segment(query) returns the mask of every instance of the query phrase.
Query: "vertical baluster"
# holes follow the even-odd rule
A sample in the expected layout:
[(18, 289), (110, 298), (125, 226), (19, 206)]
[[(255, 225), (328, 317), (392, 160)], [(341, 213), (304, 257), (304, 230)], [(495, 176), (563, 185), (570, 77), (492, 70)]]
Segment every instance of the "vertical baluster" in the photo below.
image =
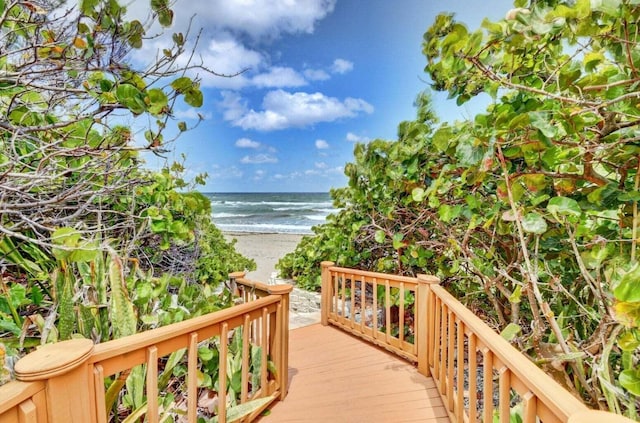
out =
[(21, 403), (17, 406), (18, 414), (18, 423), (38, 423), (38, 414), (36, 406), (31, 397)]
[(537, 423), (537, 401), (535, 396), (532, 392), (527, 392), (523, 397), (524, 410), (523, 411), (523, 423)]
[(366, 287), (367, 283), (365, 277), (362, 277), (360, 288), (361, 288), (360, 293), (360, 329), (361, 333), (365, 333), (365, 329), (366, 311), (367, 307), (366, 300)]
[(398, 328), (399, 332), (398, 336), (400, 343), (400, 349), (402, 349), (402, 344), (404, 340), (404, 311), (405, 305), (404, 298), (405, 290), (404, 286), (404, 282), (400, 282), (399, 295), (400, 302), (399, 307), (399, 321)]
[(472, 331), (468, 335), (468, 359), (469, 367), (468, 365), (469, 389), (469, 423), (477, 423), (478, 416), (477, 415), (477, 340), (476, 336)]
[(511, 389), (510, 376), (510, 372), (507, 367), (502, 367), (499, 371), (499, 419), (500, 423), (510, 423), (510, 397)]
[(228, 325), (226, 322), (221, 325), (220, 336), (219, 367), (218, 378), (219, 376), (218, 384), (219, 388), (218, 397), (218, 419), (219, 423), (226, 423), (227, 385), (227, 367), (228, 345)]
[(338, 300), (340, 295), (339, 286), (339, 279), (337, 273), (331, 272), (334, 283), (333, 299), (333, 301), (334, 305), (331, 316), (335, 314), (334, 318), (338, 316), (339, 310), (339, 304)]
[(243, 322), (242, 331), (243, 338), (242, 347), (242, 363), (241, 386), (241, 403), (247, 402), (248, 398), (249, 370), (250, 365), (249, 360), (250, 338), (250, 314), (245, 314)]
[[(433, 371), (432, 375), (440, 382), (441, 378), (440, 368), (442, 367), (442, 360), (441, 356), (442, 344), (441, 317), (441, 302), (440, 298), (435, 297), (434, 300), (434, 328), (433, 345), (434, 349), (432, 354), (433, 358)], [(439, 390), (441, 393), (442, 391), (440, 388)]]
[(462, 423), (464, 420), (464, 385), (465, 355), (464, 336), (465, 328), (464, 323), (456, 318), (457, 348), (456, 362), (457, 370), (457, 378), (456, 397), (457, 401), (456, 406), (456, 417), (458, 422)]
[(93, 371), (95, 400), (96, 402), (96, 423), (107, 423), (107, 413), (105, 399), (104, 376), (104, 372), (103, 368), (101, 364), (95, 364)]
[(263, 308), (262, 313), (261, 324), (262, 328), (261, 343), (261, 389), (263, 393), (263, 397), (269, 395), (267, 391), (267, 378), (268, 374), (267, 359), (267, 352), (268, 347), (267, 334), (267, 308)]
[(355, 326), (355, 307), (356, 305), (355, 300), (356, 288), (355, 284), (356, 280), (355, 279), (355, 275), (351, 274), (350, 277), (350, 305), (351, 303), (349, 319), (350, 321), (350, 327), (353, 329)]
[(493, 359), (492, 352), (486, 347), (482, 349), (483, 361), (483, 421), (488, 422), (493, 421)]
[(158, 356), (157, 347), (153, 346), (147, 348), (147, 375), (146, 379), (147, 407), (147, 420), (151, 423), (157, 423), (159, 419), (158, 410), (158, 382), (157, 378), (158, 374), (158, 362), (157, 364)]
[(456, 341), (455, 332), (455, 323), (456, 317), (451, 310), (448, 310), (448, 324), (447, 337), (449, 345), (448, 346), (447, 373), (447, 387), (448, 409), (453, 412), (454, 398), (454, 371), (455, 345)]
[(198, 400), (197, 393), (198, 356), (198, 334), (196, 332), (190, 334), (189, 339), (188, 354), (187, 387), (187, 405), (188, 423), (197, 423), (197, 404)]
[(447, 384), (446, 375), (447, 361), (448, 353), (447, 355), (448, 347), (447, 336), (448, 316), (447, 309), (446, 305), (442, 304), (441, 312), (440, 337), (440, 342), (441, 344), (440, 351), (441, 356), (440, 357), (441, 362), (440, 363), (439, 375), (440, 379), (440, 390), (441, 394), (446, 395), (446, 391), (445, 391)]
[(385, 336), (386, 344), (390, 344), (391, 332), (390, 333), (391, 327), (391, 316), (390, 312), (391, 304), (390, 291), (390, 287), (389, 280), (385, 278)]
[(344, 273), (340, 273), (339, 276), (341, 283), (341, 288), (342, 286), (341, 293), (341, 298), (342, 312), (341, 316), (345, 319), (346, 313), (346, 281), (344, 277)]
[(372, 283), (372, 291), (373, 297), (372, 301), (373, 311), (373, 333), (375, 339), (378, 335), (378, 299), (377, 290), (378, 284), (376, 278), (373, 278)]

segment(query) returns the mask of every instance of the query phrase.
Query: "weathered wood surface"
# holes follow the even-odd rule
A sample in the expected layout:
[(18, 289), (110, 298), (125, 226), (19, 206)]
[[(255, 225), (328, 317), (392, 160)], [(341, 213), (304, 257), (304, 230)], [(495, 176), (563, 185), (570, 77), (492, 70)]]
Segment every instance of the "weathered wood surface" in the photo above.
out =
[(333, 327), (316, 324), (290, 331), (289, 372), (289, 394), (284, 402), (275, 403), (269, 415), (261, 418), (259, 423), (284, 422), (450, 422), (433, 380), (420, 374), (414, 366), (400, 358)]

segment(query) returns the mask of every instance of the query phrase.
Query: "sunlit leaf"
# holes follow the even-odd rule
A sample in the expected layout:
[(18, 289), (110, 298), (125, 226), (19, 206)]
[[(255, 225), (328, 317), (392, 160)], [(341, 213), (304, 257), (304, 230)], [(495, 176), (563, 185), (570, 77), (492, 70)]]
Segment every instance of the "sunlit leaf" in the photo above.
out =
[(530, 233), (538, 234), (542, 234), (546, 232), (548, 228), (547, 224), (544, 218), (539, 213), (531, 212), (524, 216), (522, 220), (522, 226), (524, 231)]
[(628, 391), (636, 396), (640, 396), (640, 368), (634, 369), (625, 370), (620, 373), (619, 380), (620, 384)]

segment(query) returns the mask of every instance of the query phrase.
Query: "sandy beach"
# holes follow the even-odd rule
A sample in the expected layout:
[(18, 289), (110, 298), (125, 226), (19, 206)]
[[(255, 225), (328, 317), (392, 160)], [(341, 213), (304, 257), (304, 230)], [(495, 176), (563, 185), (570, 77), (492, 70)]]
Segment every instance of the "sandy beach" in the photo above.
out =
[(247, 257), (255, 260), (258, 270), (247, 273), (247, 278), (265, 283), (268, 283), (274, 272), (276, 272), (275, 266), (279, 259), (288, 253), (293, 251), (304, 235), (292, 234), (274, 234), (254, 233), (224, 232), (225, 238), (229, 240), (234, 239), (238, 240), (235, 247), (242, 254)]

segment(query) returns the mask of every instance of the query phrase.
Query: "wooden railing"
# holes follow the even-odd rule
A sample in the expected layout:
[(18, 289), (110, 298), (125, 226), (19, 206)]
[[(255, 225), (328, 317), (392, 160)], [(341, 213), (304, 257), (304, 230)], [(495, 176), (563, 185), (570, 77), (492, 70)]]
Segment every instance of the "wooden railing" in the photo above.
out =
[(541, 422), (545, 423), (560, 422), (579, 423), (632, 422), (622, 416), (589, 409), (495, 332), (439, 285), (438, 277), (424, 275), (411, 278), (337, 267), (331, 262), (322, 262), (322, 298), (321, 323), (335, 325), (416, 363), (421, 373), (434, 379), (452, 422), (493, 422), (496, 415), (501, 423), (509, 423), (511, 415), (518, 414), (523, 423)]
[[(239, 404), (260, 403), (250, 414), (243, 417), (243, 421), (251, 421), (274, 400), (284, 399), (287, 393), (288, 373), (288, 316), (290, 285), (266, 285), (244, 279), (244, 274), (231, 274), (231, 281), (239, 288), (244, 288), (246, 302), (231, 308), (134, 335), (95, 345), (90, 340), (78, 339), (46, 345), (18, 361), (15, 366), (16, 380), (0, 387), (0, 423), (32, 423), (107, 422), (112, 409), (107, 410), (105, 385), (121, 382), (120, 387), (136, 366), (144, 364), (146, 405), (136, 412), (148, 422), (157, 422), (164, 418), (195, 423), (198, 417), (198, 377), (199, 371), (198, 348), (212, 339), (218, 350), (217, 416), (219, 422), (227, 422), (233, 408), (225, 406), (233, 399), (228, 398), (228, 376), (230, 340), (236, 336), (241, 340), (241, 365)], [(166, 356), (175, 357), (176, 352), (186, 355), (186, 385), (178, 388), (187, 391), (182, 404), (167, 404), (166, 398), (159, 397), (158, 381), (167, 365)], [(260, 353), (258, 375), (249, 374), (250, 366), (257, 364), (251, 358), (251, 349)]]

